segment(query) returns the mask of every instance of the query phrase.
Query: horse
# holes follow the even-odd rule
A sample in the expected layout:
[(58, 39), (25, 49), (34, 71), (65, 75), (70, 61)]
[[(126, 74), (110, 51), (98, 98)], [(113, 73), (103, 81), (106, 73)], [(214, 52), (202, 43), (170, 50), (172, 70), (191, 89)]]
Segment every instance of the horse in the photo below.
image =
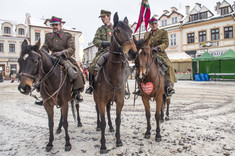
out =
[(137, 49), (141, 50), (138, 54), (135, 61), (135, 65), (137, 68), (137, 78), (139, 86), (141, 93), (142, 100), (145, 108), (145, 113), (147, 121), (147, 129), (145, 133), (144, 138), (149, 139), (151, 134), (150, 132), (151, 128), (150, 115), (151, 117), (150, 109), (150, 105), (149, 100), (153, 99), (154, 100), (156, 101), (156, 108), (155, 117), (157, 126), (156, 131), (155, 141), (160, 143), (161, 139), (160, 130), (160, 121), (164, 122), (164, 115), (163, 111), (165, 102), (167, 102), (167, 109), (166, 113), (167, 115), (166, 120), (170, 119), (169, 118), (169, 109), (170, 99), (166, 97), (166, 81), (164, 75), (163, 75), (159, 64), (158, 64), (153, 56), (150, 45), (150, 36), (145, 40), (142, 39), (138, 41), (137, 45)]
[[(101, 128), (101, 141), (100, 154), (107, 153), (105, 134), (106, 123), (105, 118), (105, 108), (107, 108), (108, 120), (110, 121), (108, 122), (109, 126), (112, 124), (110, 118), (110, 107), (113, 102), (117, 103), (116, 104), (116, 135), (115, 133), (116, 139), (116, 146), (118, 147), (122, 146), (122, 142), (120, 138), (121, 113), (124, 103), (125, 84), (128, 78), (128, 74), (126, 74), (127, 64), (128, 64), (127, 57), (130, 58), (129, 53), (131, 50), (133, 54), (137, 54), (136, 46), (132, 37), (132, 31), (128, 25), (128, 20), (126, 16), (123, 21), (119, 21), (119, 18), (116, 12), (113, 19), (114, 23), (111, 39), (109, 55), (106, 63), (104, 64), (97, 77), (97, 79), (94, 85), (94, 100), (96, 104), (97, 112), (97, 116), (101, 118), (100, 126)], [(111, 128), (112, 130), (112, 125)]]
[[(53, 58), (46, 52), (39, 50), (40, 44), (40, 40), (34, 45), (28, 45), (28, 41), (24, 40), (21, 46), (21, 52), (20, 56), (18, 60), (19, 66), (20, 83), (18, 89), (21, 93), (27, 95), (31, 94), (35, 84), (40, 89), (40, 93), (43, 100), (43, 105), (46, 111), (48, 116), (49, 130), (49, 141), (45, 148), (48, 153), (53, 147), (52, 143), (54, 139), (53, 131), (54, 123), (54, 106), (61, 109), (61, 113), (60, 122), (58, 127), (56, 133), (61, 133), (61, 128), (63, 125), (65, 132), (65, 140), (66, 142), (65, 147), (65, 151), (70, 151), (71, 149), (70, 138), (68, 132), (68, 123), (67, 119), (68, 113), (68, 103), (70, 100), (72, 105), (75, 102), (72, 93), (72, 86), (69, 78), (66, 72), (62, 68), (59, 64), (59, 58)], [(79, 113), (79, 105), (75, 105), (78, 113), (78, 126), (81, 126), (80, 118)]]

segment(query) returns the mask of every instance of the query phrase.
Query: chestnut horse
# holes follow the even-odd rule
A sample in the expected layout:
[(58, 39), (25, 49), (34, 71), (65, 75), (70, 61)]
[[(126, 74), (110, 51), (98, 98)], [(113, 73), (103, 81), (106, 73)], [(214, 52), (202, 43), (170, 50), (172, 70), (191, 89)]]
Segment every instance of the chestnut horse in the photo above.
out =
[[(155, 141), (159, 142), (160, 140), (161, 142), (160, 127), (160, 120), (164, 121), (163, 120), (163, 103), (167, 102), (167, 116), (169, 115), (169, 109), (170, 99), (166, 99), (165, 90), (165, 79), (161, 71), (160, 67), (158, 63), (154, 63), (156, 62), (154, 57), (153, 56), (150, 45), (150, 35), (146, 40), (140, 39), (137, 44), (137, 48), (141, 50), (137, 56), (135, 62), (137, 69), (137, 78), (141, 92), (142, 100), (144, 104), (147, 122), (147, 130), (145, 133), (145, 139), (149, 139), (151, 134), (150, 133), (151, 128), (150, 115), (151, 117), (150, 109), (150, 105), (149, 100), (153, 99), (154, 100), (156, 101), (156, 108), (155, 117), (157, 126), (156, 131)], [(165, 118), (168, 119), (167, 117)]]
[[(53, 131), (54, 123), (54, 109), (55, 104), (59, 108), (61, 108), (61, 116), (59, 126), (56, 133), (60, 133), (62, 125), (64, 127), (66, 144), (65, 145), (65, 151), (70, 151), (71, 149), (70, 138), (68, 132), (68, 124), (67, 120), (68, 112), (68, 102), (74, 103), (74, 99), (72, 95), (72, 89), (70, 80), (66, 73), (59, 64), (59, 59), (52, 60), (51, 56), (44, 52), (39, 50), (40, 44), (40, 40), (33, 46), (29, 45), (25, 39), (22, 44), (20, 58), (19, 56), (18, 62), (20, 67), (19, 71), (20, 77), (20, 83), (18, 87), (19, 91), (23, 94), (29, 95), (32, 92), (33, 84), (36, 84), (40, 86), (40, 93), (43, 99), (43, 105), (48, 115), (49, 129), (50, 136), (49, 138), (49, 142), (46, 147), (46, 151), (50, 151), (54, 145), (52, 143), (54, 139)], [(80, 118), (78, 113), (78, 126), (81, 126)], [(77, 105), (77, 110), (79, 113), (79, 105)]]
[[(116, 139), (116, 147), (122, 146), (122, 142), (120, 138), (121, 113), (124, 103), (125, 84), (127, 80), (126, 67), (128, 66), (128, 62), (126, 57), (126, 53), (129, 58), (129, 50), (136, 54), (137, 50), (134, 42), (132, 38), (132, 32), (128, 24), (128, 20), (126, 17), (123, 21), (119, 21), (119, 16), (115, 12), (114, 19), (114, 25), (110, 45), (110, 50), (107, 62), (103, 66), (100, 72), (94, 85), (94, 99), (96, 104), (97, 110), (101, 119), (101, 144), (100, 153), (107, 153), (105, 134), (106, 123), (105, 118), (105, 109), (107, 106), (107, 113), (110, 113), (110, 103), (115, 102), (116, 104), (116, 135), (115, 133)], [(109, 120), (109, 126), (111, 123), (110, 118)]]

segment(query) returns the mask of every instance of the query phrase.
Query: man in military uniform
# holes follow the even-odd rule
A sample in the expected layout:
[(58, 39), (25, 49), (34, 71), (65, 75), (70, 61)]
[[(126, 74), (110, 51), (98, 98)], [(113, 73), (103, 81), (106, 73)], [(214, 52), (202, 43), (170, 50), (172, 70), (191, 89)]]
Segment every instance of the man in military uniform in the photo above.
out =
[[(105, 53), (109, 51), (109, 47), (111, 39), (112, 32), (113, 28), (111, 23), (110, 21), (111, 15), (111, 11), (101, 10), (99, 18), (101, 18), (102, 21), (104, 25), (103, 25), (97, 29), (95, 36), (93, 40), (93, 44), (97, 47), (98, 47), (98, 53), (97, 51), (96, 56), (93, 60), (88, 70), (89, 70), (89, 85), (91, 85), (87, 88), (86, 93), (91, 94), (93, 90), (92, 83), (93, 85), (94, 77), (94, 71), (95, 73), (98, 69), (99, 64), (97, 64), (97, 60), (102, 56), (102, 57), (106, 57), (109, 55), (102, 55)], [(100, 65), (104, 63), (101, 61), (105, 61), (106, 58), (102, 58), (104, 59), (100, 59)]]
[[(177, 82), (177, 79), (175, 75), (175, 70), (174, 72), (173, 66), (167, 55), (167, 54), (165, 50), (168, 46), (169, 45), (168, 34), (166, 30), (158, 28), (158, 21), (156, 18), (152, 17), (149, 21), (151, 30), (144, 35), (144, 39), (148, 38), (150, 34), (150, 46), (152, 49), (153, 56), (159, 60), (167, 66), (169, 68), (164, 68), (167, 70), (165, 71), (166, 77), (167, 81), (168, 79), (167, 86), (167, 95), (170, 96), (175, 93), (175, 92), (173, 88), (175, 82)], [(138, 91), (136, 92), (133, 93), (135, 94), (139, 94), (140, 92)]]
[(79, 102), (83, 101), (83, 99), (80, 93), (84, 90), (84, 86), (85, 82), (83, 78), (82, 73), (79, 68), (76, 61), (72, 56), (74, 55), (75, 51), (75, 46), (74, 39), (71, 34), (62, 30), (62, 19), (57, 17), (53, 16), (50, 21), (50, 23), (53, 29), (53, 32), (45, 34), (45, 41), (41, 49), (42, 50), (47, 52), (51, 51), (51, 54), (57, 57), (60, 57), (60, 64), (64, 66), (67, 71), (71, 81), (72, 81), (73, 85), (73, 94), (76, 100)]

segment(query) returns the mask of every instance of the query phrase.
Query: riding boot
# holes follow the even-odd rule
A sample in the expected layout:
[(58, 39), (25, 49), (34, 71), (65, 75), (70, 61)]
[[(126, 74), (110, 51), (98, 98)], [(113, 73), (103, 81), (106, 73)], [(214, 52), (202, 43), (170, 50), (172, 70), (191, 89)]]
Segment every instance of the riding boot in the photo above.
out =
[(61, 58), (60, 62), (65, 68), (68, 73), (68, 75), (72, 80), (76, 79), (78, 75), (77, 71), (73, 69), (73, 68), (66, 60), (62, 59)]
[(89, 86), (86, 90), (85, 93), (88, 94), (92, 94), (93, 90), (93, 84), (94, 78), (94, 74), (89, 73)]
[(167, 86), (167, 91), (166, 89), (167, 97), (171, 97), (174, 93), (175, 95), (175, 91), (173, 87), (175, 85), (171, 82), (169, 82)]

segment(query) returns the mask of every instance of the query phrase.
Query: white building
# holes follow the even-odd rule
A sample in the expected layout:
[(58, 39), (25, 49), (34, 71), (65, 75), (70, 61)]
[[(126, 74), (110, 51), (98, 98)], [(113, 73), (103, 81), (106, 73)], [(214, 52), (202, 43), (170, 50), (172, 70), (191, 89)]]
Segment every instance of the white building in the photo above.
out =
[(10, 73), (13, 73), (15, 75), (19, 68), (18, 65), (18, 58), (20, 54), (21, 50), (21, 44), (23, 41), (23, 40), (27, 38), (27, 25), (24, 24), (24, 22), (19, 22), (7, 20), (4, 20), (0, 19), (0, 24), (1, 28), (0, 33), (0, 69), (3, 74), (3, 75), (5, 78), (9, 78)]
[(88, 68), (89, 66), (92, 62), (92, 61), (95, 57), (97, 52), (98, 52), (98, 48), (92, 43), (89, 43), (88, 47), (84, 49), (83, 61), (82, 62), (84, 67)]

